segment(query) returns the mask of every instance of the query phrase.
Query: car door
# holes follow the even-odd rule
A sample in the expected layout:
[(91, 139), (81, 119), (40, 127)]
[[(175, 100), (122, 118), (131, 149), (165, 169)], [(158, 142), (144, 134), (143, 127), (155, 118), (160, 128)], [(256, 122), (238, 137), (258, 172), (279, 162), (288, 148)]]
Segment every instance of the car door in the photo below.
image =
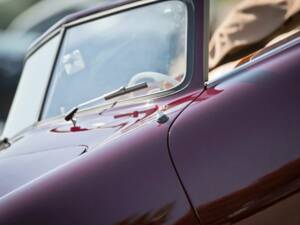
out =
[(209, 84), (206, 90), (176, 121), (170, 131), (170, 146), (171, 154), (183, 184), (197, 212), (202, 225), (231, 224), (243, 225), (248, 224), (265, 225), (288, 224), (293, 225), (300, 224), (300, 123), (300, 82), (299, 69), (300, 45), (296, 40), (285, 47), (270, 53), (235, 71), (224, 78)]

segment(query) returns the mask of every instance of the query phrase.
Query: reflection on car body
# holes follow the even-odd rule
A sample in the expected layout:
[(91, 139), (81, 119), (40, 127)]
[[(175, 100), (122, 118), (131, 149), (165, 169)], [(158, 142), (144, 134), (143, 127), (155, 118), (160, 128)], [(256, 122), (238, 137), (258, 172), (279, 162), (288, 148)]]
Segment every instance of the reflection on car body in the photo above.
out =
[[(288, 40), (288, 44), (279, 44), (269, 51), (261, 52), (259, 57), (243, 62), (238, 68), (216, 80), (208, 79), (205, 38), (207, 2), (188, 0), (122, 0), (71, 16), (57, 24), (41, 37), (30, 49), (15, 99), (4, 131), (0, 161), (0, 224), (10, 225), (25, 224), (64, 225), (68, 224), (185, 225), (253, 224), (260, 225), (299, 224), (300, 156), (300, 122), (298, 60), (300, 56), (300, 44), (298, 38)], [(37, 81), (32, 85), (31, 79)]]

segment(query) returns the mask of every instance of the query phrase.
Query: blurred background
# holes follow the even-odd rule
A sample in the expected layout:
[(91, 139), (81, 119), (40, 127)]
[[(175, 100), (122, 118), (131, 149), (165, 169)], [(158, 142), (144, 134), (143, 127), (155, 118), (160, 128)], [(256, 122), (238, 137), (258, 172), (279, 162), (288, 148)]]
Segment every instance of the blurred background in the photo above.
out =
[[(20, 76), (22, 70), (24, 57), (30, 44), (51, 26), (66, 15), (101, 4), (104, 0), (4, 0), (0, 0), (0, 136), (2, 131)], [(211, 5), (210, 10), (210, 21), (211, 19), (210, 33), (213, 33), (213, 31), (224, 18), (235, 3), (241, 0), (210, 0)], [(105, 0), (106, 1), (114, 1), (112, 0)]]

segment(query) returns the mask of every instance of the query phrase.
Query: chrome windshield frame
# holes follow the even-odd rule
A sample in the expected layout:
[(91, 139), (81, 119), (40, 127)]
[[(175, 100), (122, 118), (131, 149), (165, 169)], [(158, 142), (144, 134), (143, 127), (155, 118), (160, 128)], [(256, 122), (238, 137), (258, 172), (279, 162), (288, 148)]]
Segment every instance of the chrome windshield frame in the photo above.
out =
[[(63, 25), (58, 30), (54, 31), (55, 34), (59, 33), (61, 37), (58, 49), (57, 50), (50, 77), (45, 94), (43, 99), (44, 99), (41, 107), (39, 117), (37, 122), (48, 121), (52, 119), (62, 118), (65, 116), (63, 114), (54, 117), (46, 118), (43, 117), (44, 112), (46, 103), (47, 95), (48, 95), (55, 68), (58, 60), (67, 30), (74, 27), (97, 20), (120, 13), (128, 11), (134, 9), (146, 6), (163, 2), (174, 1), (178, 1), (182, 2), (186, 5), (187, 9), (187, 27), (186, 52), (186, 61), (187, 65), (185, 77), (181, 84), (169, 90), (166, 90), (152, 94), (149, 94), (128, 99), (129, 100), (122, 100), (119, 102), (120, 104), (128, 102), (136, 102), (146, 100), (159, 98), (171, 95), (176, 93), (187, 87), (190, 83), (193, 74), (194, 62), (194, 53), (195, 39), (193, 34), (195, 33), (195, 19), (194, 4), (192, 0), (143, 0), (131, 3), (111, 9), (104, 11), (85, 17), (79, 19)], [(108, 102), (104, 102), (104, 103), (87, 108), (80, 109), (78, 113), (100, 107), (101, 108), (109, 107), (112, 104)], [(46, 38), (41, 44), (36, 46), (36, 48), (32, 50), (28, 56), (29, 57), (33, 54), (42, 46), (47, 42), (52, 39), (50, 34), (50, 38)]]

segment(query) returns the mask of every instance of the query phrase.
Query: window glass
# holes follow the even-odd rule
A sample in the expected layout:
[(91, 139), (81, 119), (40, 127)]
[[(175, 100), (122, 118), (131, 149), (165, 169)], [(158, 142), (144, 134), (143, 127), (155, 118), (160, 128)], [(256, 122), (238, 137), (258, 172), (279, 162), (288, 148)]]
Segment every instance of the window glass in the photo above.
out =
[(44, 98), (46, 89), (53, 64), (59, 41), (59, 36), (56, 36), (46, 44), (43, 46), (28, 59), (24, 67), (23, 71), (17, 90), (7, 121), (3, 134), (4, 137), (11, 137), (20, 131), (37, 122), (41, 108), (42, 102)]
[[(43, 116), (47, 118), (63, 114), (75, 106), (125, 86), (132, 86), (146, 81), (149, 87), (109, 101), (131, 98), (167, 90), (179, 85), (183, 81), (186, 71), (187, 20), (187, 9), (185, 3), (178, 1), (167, 1), (161, 3), (153, 4), (113, 15), (70, 28), (66, 32), (47, 97)], [(105, 103), (105, 100), (100, 100), (97, 104)]]

